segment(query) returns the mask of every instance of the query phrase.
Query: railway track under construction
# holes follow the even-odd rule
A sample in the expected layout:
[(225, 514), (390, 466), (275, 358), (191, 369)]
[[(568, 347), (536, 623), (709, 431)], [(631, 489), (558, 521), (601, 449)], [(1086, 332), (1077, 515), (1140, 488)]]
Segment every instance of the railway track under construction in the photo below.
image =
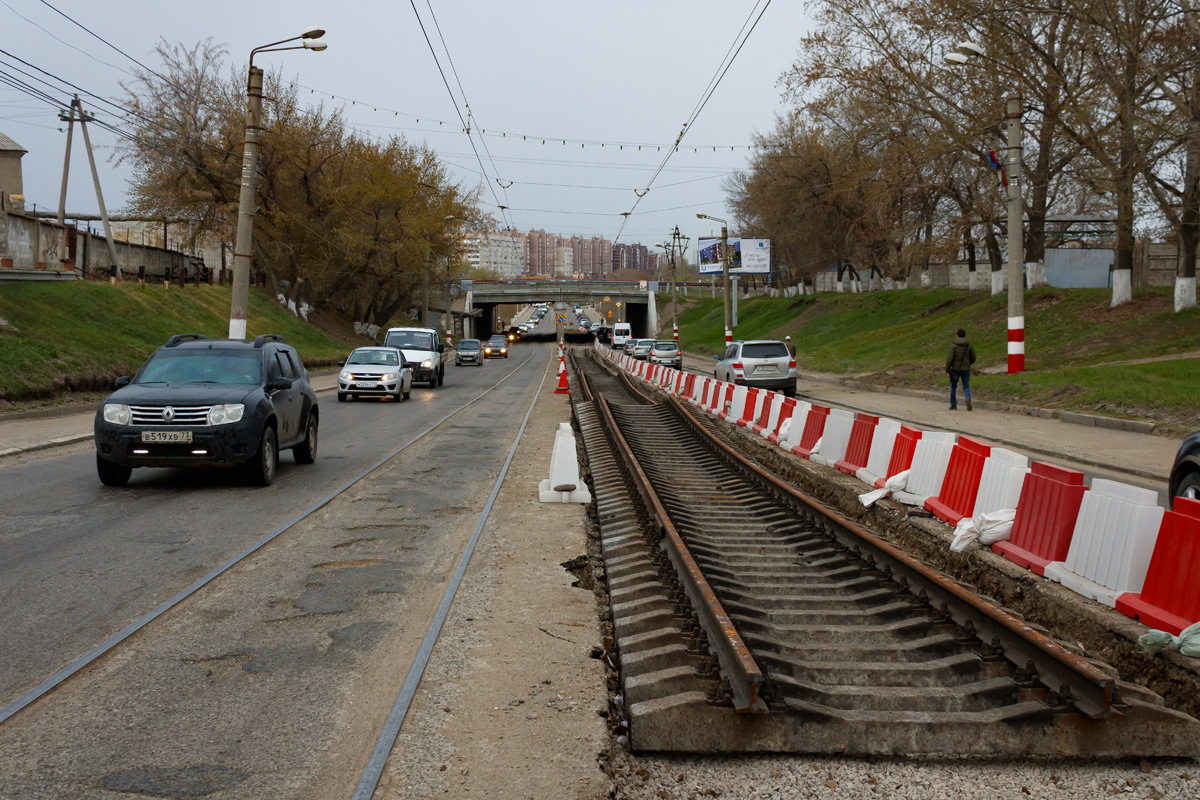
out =
[(1077, 655), (1054, 639), (788, 484), (730, 447), (715, 431), (723, 423), (681, 401), (637, 384), (591, 352), (575, 350), (571, 358), (572, 404), (585, 446), (597, 515), (630, 745), (635, 750), (1030, 756), (1194, 756), (1200, 754), (1200, 721), (1164, 706), (1162, 699), (1143, 687), (1121, 681), (1113, 668)]

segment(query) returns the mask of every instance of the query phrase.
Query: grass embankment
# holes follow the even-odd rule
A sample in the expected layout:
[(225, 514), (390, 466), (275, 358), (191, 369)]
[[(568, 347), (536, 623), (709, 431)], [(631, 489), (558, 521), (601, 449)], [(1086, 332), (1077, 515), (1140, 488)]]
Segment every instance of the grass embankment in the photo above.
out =
[[(942, 390), (945, 384), (944, 363), (947, 347), (957, 327), (965, 328), (978, 356), (972, 383), (973, 394), (980, 397), (1157, 421), (1180, 429), (1197, 425), (1200, 394), (1200, 359), (1192, 357), (1134, 363), (1110, 363), (1200, 353), (1200, 310), (1173, 313), (1171, 288), (1135, 289), (1133, 302), (1110, 310), (1110, 290), (1048, 289), (1031, 290), (1026, 297), (1026, 372), (1013, 377), (1004, 374), (1007, 357), (1007, 297), (944, 289), (909, 290), (852, 295), (823, 294), (817, 297), (741, 299), (737, 338), (794, 338), (802, 370), (862, 376), (878, 383)], [(692, 352), (714, 354), (723, 349), (723, 311), (720, 299), (691, 298), (691, 307), (680, 314), (681, 342)]]
[[(177, 287), (96, 284), (81, 282), (0, 284), (0, 399), (23, 400), (49, 397), (63, 392), (106, 390), (117, 376), (132, 374), (156, 348), (176, 333), (200, 333), (216, 339), (227, 337), (231, 289), (223, 286)], [(308, 366), (325, 363), (345, 355), (353, 345), (325, 333), (286, 311), (263, 292), (251, 290), (248, 336), (277, 332), (298, 351)]]

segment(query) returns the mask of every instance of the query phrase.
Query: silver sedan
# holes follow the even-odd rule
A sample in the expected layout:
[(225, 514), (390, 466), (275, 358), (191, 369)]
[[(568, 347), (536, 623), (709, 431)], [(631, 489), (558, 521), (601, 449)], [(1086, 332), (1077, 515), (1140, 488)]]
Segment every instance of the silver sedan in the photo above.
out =
[(341, 368), (338, 379), (338, 402), (361, 397), (391, 397), (397, 401), (409, 399), (412, 385), (412, 371), (400, 350), (392, 347), (365, 347), (354, 350), (347, 359), (339, 364)]

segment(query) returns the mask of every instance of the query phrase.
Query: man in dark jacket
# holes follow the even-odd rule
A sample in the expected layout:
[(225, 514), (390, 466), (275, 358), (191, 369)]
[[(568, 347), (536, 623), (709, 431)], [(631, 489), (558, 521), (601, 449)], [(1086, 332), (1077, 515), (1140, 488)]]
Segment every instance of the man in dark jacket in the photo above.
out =
[(968, 411), (972, 410), (969, 383), (971, 367), (976, 360), (976, 355), (972, 345), (966, 338), (965, 330), (960, 328), (956, 333), (956, 337), (949, 348), (946, 360), (946, 371), (951, 381), (950, 410), (956, 410), (957, 406), (956, 396), (958, 380), (962, 381), (964, 394)]

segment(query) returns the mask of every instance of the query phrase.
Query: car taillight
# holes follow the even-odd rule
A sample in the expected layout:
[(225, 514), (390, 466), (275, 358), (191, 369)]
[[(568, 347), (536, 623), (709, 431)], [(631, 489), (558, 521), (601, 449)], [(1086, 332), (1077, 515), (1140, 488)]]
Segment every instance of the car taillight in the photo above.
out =
[(738, 362), (734, 361), (731, 366), (735, 369), (740, 370), (744, 369), (744, 366), (742, 362)]
[(789, 360), (788, 365), (789, 368), (796, 368), (798, 363), (794, 360)]

